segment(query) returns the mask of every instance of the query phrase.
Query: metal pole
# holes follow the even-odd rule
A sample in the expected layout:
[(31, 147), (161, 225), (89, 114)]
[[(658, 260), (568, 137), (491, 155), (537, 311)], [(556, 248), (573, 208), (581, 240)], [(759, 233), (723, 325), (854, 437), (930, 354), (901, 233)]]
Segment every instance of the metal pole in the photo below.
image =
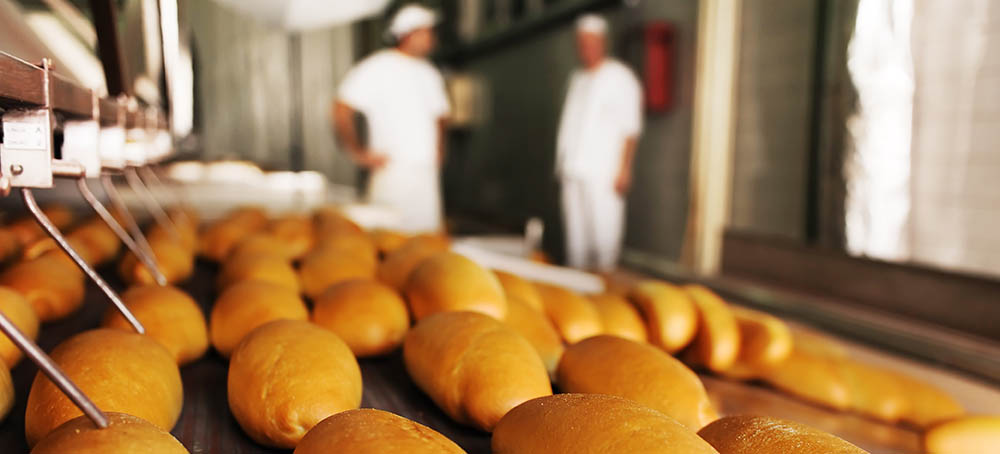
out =
[(150, 270), (154, 278), (159, 285), (164, 286), (168, 283), (165, 276), (162, 273), (155, 258), (142, 249), (138, 245), (92, 192), (88, 186), (85, 178), (80, 178), (77, 180), (80, 193), (91, 206), (99, 216), (119, 238), (134, 255)]
[(179, 232), (167, 213), (158, 202), (139, 176), (135, 167), (129, 167), (124, 170), (124, 174), (127, 182), (134, 192), (139, 196), (146, 208), (160, 226), (166, 229), (175, 240), (180, 240)]
[(126, 225), (125, 227), (129, 230), (137, 245), (149, 256), (155, 259), (155, 255), (149, 243), (134, 217), (131, 214), (128, 208), (113, 182), (110, 175), (104, 173), (101, 177), (102, 186), (115, 208), (121, 215)]
[(39, 224), (70, 257), (105, 294), (139, 334), (145, 334), (145, 329), (141, 323), (124, 304), (116, 293), (76, 252), (68, 243), (60, 232), (40, 209), (30, 188), (21, 188), (22, 197), (27, 208), (34, 216)]

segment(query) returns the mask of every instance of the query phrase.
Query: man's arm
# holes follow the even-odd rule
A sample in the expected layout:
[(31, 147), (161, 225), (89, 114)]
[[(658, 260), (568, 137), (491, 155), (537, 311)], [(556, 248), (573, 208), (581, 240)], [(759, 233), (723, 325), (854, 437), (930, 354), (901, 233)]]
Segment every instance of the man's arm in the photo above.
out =
[(448, 118), (443, 116), (438, 119), (438, 132), (437, 155), (437, 162), (439, 167), (443, 167), (446, 157), (446, 136), (448, 124)]
[(626, 194), (630, 189), (632, 182), (632, 172), (634, 157), (636, 151), (638, 139), (635, 135), (626, 139), (624, 146), (622, 162), (615, 183), (615, 190), (622, 195)]
[(343, 145), (346, 151), (352, 158), (356, 162), (362, 166), (372, 168), (378, 168), (384, 166), (388, 159), (383, 155), (377, 154), (361, 146), (354, 121), (356, 112), (352, 107), (338, 100), (334, 103), (332, 116), (334, 129), (338, 138)]

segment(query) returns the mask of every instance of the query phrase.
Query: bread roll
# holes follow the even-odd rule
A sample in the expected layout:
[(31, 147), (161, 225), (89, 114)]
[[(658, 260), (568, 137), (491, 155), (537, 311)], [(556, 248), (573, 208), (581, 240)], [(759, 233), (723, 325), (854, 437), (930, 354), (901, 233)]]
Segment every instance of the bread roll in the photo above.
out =
[(314, 227), (311, 219), (303, 215), (291, 214), (280, 217), (272, 221), (268, 226), (266, 230), (274, 237), (284, 244), (288, 255), (295, 259), (301, 258), (312, 248), (315, 242), (315, 236)]
[(722, 454), (867, 454), (867, 452), (833, 435), (802, 424), (775, 418), (754, 416), (733, 416), (720, 419), (700, 430), (698, 434)]
[(516, 331), (529, 341), (541, 358), (552, 380), (554, 381), (556, 369), (565, 347), (559, 334), (544, 313), (531, 307), (516, 297), (507, 297), (508, 311), (504, 323)]
[(79, 274), (75, 267), (70, 268), (64, 262), (47, 257), (42, 257), (18, 263), (0, 274), (0, 284), (20, 293), (31, 305), (40, 321), (45, 322), (61, 319), (76, 311), (82, 305), (85, 290), (84, 277)]
[(565, 341), (570, 344), (604, 332), (599, 313), (593, 303), (576, 293), (564, 288), (548, 284), (536, 283), (535, 285), (541, 297), (545, 313)]
[(740, 333), (740, 346), (736, 361), (730, 368), (723, 371), (724, 375), (741, 379), (749, 379), (756, 378), (760, 375), (760, 371), (769, 370), (779, 366), (792, 352), (792, 336), (789, 327), (778, 318), (765, 313), (737, 306), (729, 306), (736, 320)]
[(415, 320), (420, 320), (435, 313), (449, 311), (475, 311), (491, 316), (498, 320), (502, 320), (506, 317), (507, 305), (503, 289), (495, 276), (466, 257), (450, 252), (442, 252), (431, 257), (419, 264), (409, 276), (405, 289), (405, 293)]
[(13, 407), (15, 400), (15, 390), (10, 372), (6, 367), (0, 366), (0, 423), (2, 423)]
[(647, 342), (647, 336), (645, 324), (638, 312), (623, 296), (607, 293), (595, 295), (590, 297), (600, 317), (605, 334), (614, 335), (643, 343)]
[(700, 285), (690, 285), (683, 287), (694, 303), (698, 314), (698, 326), (695, 338), (690, 348), (686, 353), (686, 358), (693, 363), (702, 365), (713, 371), (724, 371), (728, 369), (735, 363), (739, 350), (740, 343), (739, 330), (736, 320), (729, 307), (723, 300), (710, 290)]
[(400, 346), (409, 327), (409, 317), (405, 302), (394, 290), (372, 279), (358, 279), (345, 281), (333, 285), (315, 299), (312, 318), (313, 322), (337, 334), (350, 348), (357, 357), (375, 356), (391, 352)]
[(311, 298), (317, 298), (328, 288), (337, 283), (354, 279), (374, 278), (376, 266), (373, 261), (358, 258), (354, 255), (341, 253), (335, 250), (321, 249), (307, 254), (300, 263), (298, 273), (302, 292)]
[[(202, 357), (208, 348), (208, 332), (204, 316), (201, 309), (191, 297), (179, 289), (169, 286), (145, 285), (130, 288), (120, 296), (123, 302), (138, 319), (146, 329), (146, 335), (167, 349), (179, 365), (187, 364)], [(117, 329), (131, 332), (133, 328), (120, 312), (110, 306), (106, 312), (102, 323), (103, 327)]]
[(532, 398), (552, 394), (549, 378), (541, 359), (530, 344), (521, 336), (495, 319), (477, 312), (442, 312), (423, 319), (408, 333), (404, 341), (403, 354), (405, 364), (411, 378), (447, 414), (457, 422), (490, 431), (501, 417), (512, 408)]
[(309, 313), (305, 304), (295, 291), (285, 286), (261, 281), (243, 281), (228, 287), (218, 298), (210, 314), (209, 329), (211, 343), (220, 355), (228, 358), (245, 335), (262, 325), (275, 320), (292, 320), (305, 321), (309, 319)]
[(122, 245), (121, 241), (111, 228), (100, 219), (94, 219), (76, 228), (69, 236), (71, 239), (76, 238), (84, 244), (90, 252), (95, 264), (104, 264), (114, 259), (120, 251)]
[(920, 427), (928, 427), (938, 423), (955, 419), (966, 415), (963, 407), (955, 398), (945, 391), (929, 383), (899, 373), (897, 377), (899, 390), (908, 397), (907, 410), (899, 417), (902, 420)]
[(264, 208), (257, 206), (243, 206), (232, 211), (226, 215), (222, 222), (228, 223), (241, 226), (251, 231), (257, 231), (266, 227), (268, 222), (268, 215)]
[[(78, 334), (61, 343), (49, 355), (86, 395), (103, 411), (125, 413), (142, 418), (164, 430), (171, 430), (179, 417), (183, 401), (182, 383), (178, 367), (172, 355), (156, 342), (145, 336), (118, 330), (98, 329)], [(28, 397), (25, 419), (25, 430), (28, 443), (33, 446), (58, 426), (83, 413), (44, 375), (37, 373)]]
[(283, 240), (269, 233), (258, 232), (247, 236), (238, 242), (232, 249), (227, 257), (227, 261), (262, 255), (281, 258), (289, 263), (296, 258), (295, 253), (297, 252), (287, 247)]
[(171, 230), (158, 223), (154, 223), (150, 225), (145, 233), (148, 242), (152, 243), (161, 242), (170, 242), (178, 245), (193, 254), (197, 253), (199, 240), (197, 226), (198, 225), (179, 221), (176, 216), (173, 216), (175, 229)]
[(898, 422), (909, 406), (909, 399), (899, 384), (899, 374), (884, 368), (866, 364), (856, 361), (850, 360), (840, 362), (841, 373), (846, 382), (850, 396), (850, 410), (859, 413), (864, 414), (879, 420), (893, 423)]
[(283, 257), (267, 255), (253, 255), (251, 256), (238, 256), (228, 259), (222, 266), (217, 281), (217, 288), (221, 291), (236, 283), (250, 280), (266, 282), (284, 286), (296, 292), (300, 289), (299, 277), (293, 266)]
[[(53, 260), (61, 262), (67, 270), (71, 270), (80, 276), (84, 276), (84, 272), (70, 256), (64, 252), (52, 238), (44, 237), (37, 240), (24, 248), (22, 260), (30, 260), (42, 257), (48, 257)], [(96, 255), (92, 252), (91, 247), (78, 237), (67, 238), (67, 242), (70, 246), (80, 257), (87, 264), (93, 266), (96, 261)]]
[(1000, 446), (1000, 416), (979, 416), (961, 418), (938, 425), (929, 430), (924, 434), (923, 441), (924, 451), (928, 454), (995, 454)]
[(362, 382), (359, 366), (346, 344), (331, 332), (304, 321), (278, 320), (259, 327), (246, 336), (233, 353), (230, 363), (228, 378), (228, 400), (233, 416), (248, 435), (262, 445), (285, 449), (294, 448), (307, 432), (321, 421), (334, 414), (359, 407), (362, 396)]
[(398, 249), (388, 254), (378, 266), (376, 276), (382, 282), (402, 292), (410, 274), (418, 264), (436, 254), (445, 250), (427, 242), (410, 240)]
[(338, 233), (340, 234), (320, 236), (317, 237), (315, 246), (311, 253), (328, 255), (329, 254), (343, 255), (352, 257), (352, 261), (356, 261), (361, 262), (374, 268), (378, 263), (378, 252), (374, 244), (368, 236), (363, 233)]
[(22, 244), (17, 236), (7, 228), (0, 228), (0, 264), (5, 264), (20, 257), (22, 252)]
[[(21, 245), (28, 245), (47, 235), (42, 228), (32, 216), (24, 216), (11, 223), (7, 229), (17, 237)], [(41, 210), (53, 225), (61, 231), (67, 231), (75, 219), (74, 213), (67, 207), (63, 205), (52, 204), (42, 207)]]
[(494, 273), (501, 285), (507, 298), (514, 298), (518, 299), (532, 308), (539, 311), (544, 310), (540, 295), (533, 284), (513, 274), (501, 271), (494, 270)]
[(345, 411), (334, 415), (322, 421), (308, 432), (295, 449), (294, 454), (321, 454), (340, 453), (363, 454), (466, 454), (463, 450), (453, 442), (436, 431), (418, 423), (391, 413), (375, 409), (359, 409)]
[(762, 371), (761, 378), (776, 388), (806, 401), (843, 411), (849, 409), (851, 404), (851, 396), (849, 384), (840, 365), (843, 361), (842, 359), (809, 352), (795, 344), (789, 357), (777, 367), (766, 371)]
[(227, 258), (229, 254), (238, 242), (254, 232), (243, 225), (220, 221), (207, 227), (200, 235), (198, 241), (198, 249), (201, 256), (213, 261), (220, 262)]
[(592, 393), (617, 395), (637, 402), (667, 415), (694, 431), (715, 420), (719, 417), (712, 407), (703, 384), (696, 374), (679, 361), (655, 347), (614, 336), (603, 335), (590, 338), (568, 347), (562, 357), (557, 372), (557, 382), (561, 390), (572, 393)]
[(326, 235), (344, 233), (363, 233), (362, 228), (345, 216), (339, 208), (331, 206), (323, 207), (316, 210), (313, 215), (313, 221), (318, 235)]
[(510, 411), (497, 425), (492, 438), (492, 454), (619, 454), (632, 453), (655, 454), (718, 454), (715, 450), (693, 432), (666, 415), (635, 402), (615, 396), (594, 394), (559, 394), (530, 400)]
[(188, 454), (187, 449), (169, 433), (140, 418), (126, 414), (110, 412), (106, 414), (109, 424), (106, 429), (99, 429), (85, 416), (74, 418), (59, 426), (39, 442), (30, 454), (97, 454), (120, 453), (165, 454)]
[[(174, 284), (188, 279), (193, 274), (195, 257), (192, 252), (178, 242), (161, 240), (156, 242), (151, 242), (150, 245), (159, 269), (163, 274), (169, 284)], [(120, 262), (119, 273), (123, 280), (132, 285), (155, 284), (156, 281), (152, 273), (133, 253), (129, 251)]]
[[(5, 287), (0, 287), (0, 310), (24, 335), (33, 340), (37, 338), (40, 323), (30, 303), (19, 293), (12, 289)], [(23, 355), (22, 351), (6, 336), (0, 333), (0, 357), (7, 368), (12, 368), (19, 362)]]
[(385, 255), (392, 252), (402, 246), (407, 241), (408, 236), (400, 232), (386, 229), (375, 229), (369, 233), (369, 237), (376, 248), (381, 255)]
[(663, 282), (648, 280), (635, 285), (629, 293), (629, 298), (637, 308), (646, 322), (649, 342), (671, 353), (675, 353), (687, 346), (693, 339), (696, 333), (698, 316), (693, 303), (688, 295), (680, 288)]

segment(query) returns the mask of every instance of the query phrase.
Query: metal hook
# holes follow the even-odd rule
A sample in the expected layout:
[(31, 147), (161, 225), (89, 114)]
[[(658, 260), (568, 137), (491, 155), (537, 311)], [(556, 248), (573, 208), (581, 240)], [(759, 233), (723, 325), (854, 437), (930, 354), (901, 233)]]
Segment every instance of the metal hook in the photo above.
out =
[[(131, 214), (126, 204), (114, 184), (110, 175), (106, 174), (101, 174), (101, 180), (102, 186), (116, 210), (120, 213), (126, 225), (125, 226), (128, 230), (142, 253), (142, 257), (147, 257), (151, 260), (155, 261), (155, 255), (149, 243), (134, 217)], [(146, 258), (142, 259), (145, 263)]]
[(48, 234), (70, 257), (106, 295), (120, 312), (139, 334), (145, 334), (145, 329), (141, 323), (124, 304), (116, 293), (77, 253), (68, 243), (60, 232), (40, 209), (30, 188), (21, 188), (22, 197), (26, 206), (36, 219), (39, 224)]
[(92, 192), (87, 183), (85, 178), (79, 178), (77, 181), (79, 190), (82, 195), (100, 217), (119, 238), (134, 255), (149, 269), (157, 283), (161, 286), (166, 286), (168, 283), (166, 278), (161, 271), (155, 258), (149, 255), (139, 247), (139, 246)]
[(167, 230), (174, 240), (180, 241), (180, 234), (172, 220), (140, 178), (135, 167), (129, 167), (124, 170), (124, 174), (127, 182), (132, 189), (139, 197), (155, 220), (161, 227)]
[[(176, 185), (171, 185), (163, 181), (158, 174), (154, 167), (155, 164), (150, 164), (137, 169), (141, 172), (140, 176), (145, 179), (147, 186), (151, 186), (155, 185), (164, 190), (163, 192), (171, 195), (175, 207), (184, 207), (189, 206), (180, 192), (180, 188)], [(185, 210), (177, 210), (177, 215), (185, 222), (189, 221)]]
[(89, 398), (41, 348), (19, 330), (4, 314), (0, 313), (0, 329), (31, 361), (35, 363), (46, 376), (97, 426), (102, 429), (107, 428), (109, 424), (107, 417)]

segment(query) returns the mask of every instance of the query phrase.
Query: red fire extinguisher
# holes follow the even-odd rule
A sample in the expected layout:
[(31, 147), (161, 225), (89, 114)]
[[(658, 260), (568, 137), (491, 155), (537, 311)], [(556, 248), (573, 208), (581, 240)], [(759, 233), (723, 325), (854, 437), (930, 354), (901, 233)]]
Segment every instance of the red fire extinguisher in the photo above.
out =
[(646, 108), (648, 112), (660, 113), (669, 111), (674, 105), (674, 69), (676, 54), (675, 44), (676, 30), (673, 24), (661, 21), (653, 21), (642, 26), (643, 60), (643, 80)]

